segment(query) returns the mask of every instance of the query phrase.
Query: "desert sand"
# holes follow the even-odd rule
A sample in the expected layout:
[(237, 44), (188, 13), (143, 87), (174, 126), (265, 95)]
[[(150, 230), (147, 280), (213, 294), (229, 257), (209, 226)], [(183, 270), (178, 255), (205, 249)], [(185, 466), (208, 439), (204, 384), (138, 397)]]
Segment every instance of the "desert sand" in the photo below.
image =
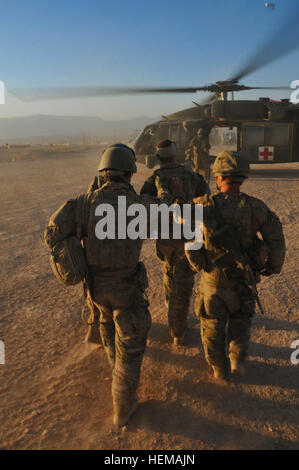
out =
[[(55, 279), (49, 266), (49, 252), (44, 243), (43, 231), (52, 212), (64, 201), (85, 191), (96, 172), (99, 151), (89, 151), (74, 155), (49, 155), (0, 163), (1, 199), (0, 237), (1, 243), (0, 264), (0, 339), (5, 343), (5, 364), (0, 366), (0, 449), (299, 449), (299, 408), (298, 404), (299, 368), (290, 361), (292, 341), (299, 338), (298, 310), (298, 269), (299, 163), (264, 165), (253, 165), (251, 178), (244, 185), (244, 191), (265, 201), (279, 216), (283, 223), (287, 245), (286, 261), (281, 275), (263, 279), (259, 286), (260, 297), (266, 313), (264, 317), (257, 313), (253, 321), (247, 376), (242, 380), (219, 384), (214, 381), (203, 355), (198, 321), (191, 306), (186, 346), (173, 350), (169, 334), (162, 290), (162, 268), (154, 253), (154, 240), (144, 242), (142, 258), (148, 269), (150, 284), (148, 294), (153, 322), (143, 363), (139, 391), (140, 405), (128, 425), (120, 430), (113, 429), (112, 422), (111, 374), (103, 349), (83, 343), (86, 327), (80, 317), (82, 302), (82, 286), (66, 288)], [(140, 164), (133, 182), (137, 190), (152, 171)]]

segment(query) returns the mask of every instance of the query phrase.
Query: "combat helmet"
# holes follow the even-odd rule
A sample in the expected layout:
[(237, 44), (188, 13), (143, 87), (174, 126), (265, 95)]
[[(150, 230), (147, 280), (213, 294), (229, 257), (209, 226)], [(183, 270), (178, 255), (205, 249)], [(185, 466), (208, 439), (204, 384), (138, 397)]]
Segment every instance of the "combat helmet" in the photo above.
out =
[(118, 143), (110, 146), (105, 149), (102, 155), (98, 169), (98, 171), (110, 170), (114, 170), (132, 173), (136, 173), (137, 171), (135, 154), (133, 149), (124, 144)]
[(173, 157), (175, 158), (177, 154), (177, 150), (176, 145), (172, 140), (167, 139), (158, 143), (156, 151), (157, 151), (157, 157), (158, 157), (162, 160), (164, 160)]
[(223, 151), (218, 154), (212, 168), (215, 176), (229, 177), (229, 176), (243, 179), (248, 177), (250, 170), (249, 164), (248, 157), (237, 152), (233, 151)]

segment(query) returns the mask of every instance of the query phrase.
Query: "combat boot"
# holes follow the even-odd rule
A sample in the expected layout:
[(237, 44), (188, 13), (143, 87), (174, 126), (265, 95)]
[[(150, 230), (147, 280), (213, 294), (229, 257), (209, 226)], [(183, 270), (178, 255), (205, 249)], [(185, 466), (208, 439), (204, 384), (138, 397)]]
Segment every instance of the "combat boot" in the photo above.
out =
[(172, 331), (171, 333), (172, 333), (173, 342), (174, 346), (183, 346), (184, 344), (186, 333), (186, 329), (182, 336), (177, 336), (173, 335)]
[(139, 403), (137, 397), (135, 396), (132, 400), (125, 402), (114, 402), (113, 407), (114, 410), (113, 415), (113, 424), (117, 426), (121, 427), (126, 425), (130, 418), (137, 408)]
[(244, 362), (236, 360), (237, 359), (230, 359), (231, 371), (232, 374), (236, 376), (239, 375), (241, 376), (245, 374), (246, 370), (244, 363)]
[(184, 344), (184, 335), (180, 337), (173, 337), (173, 342), (174, 346), (183, 346)]
[(102, 342), (99, 330), (99, 326), (96, 324), (89, 324), (88, 326), (88, 330), (84, 340), (84, 342), (88, 343), (92, 343), (102, 346)]
[(212, 366), (213, 374), (215, 379), (218, 380), (226, 380), (227, 378), (227, 372), (225, 367), (221, 366)]

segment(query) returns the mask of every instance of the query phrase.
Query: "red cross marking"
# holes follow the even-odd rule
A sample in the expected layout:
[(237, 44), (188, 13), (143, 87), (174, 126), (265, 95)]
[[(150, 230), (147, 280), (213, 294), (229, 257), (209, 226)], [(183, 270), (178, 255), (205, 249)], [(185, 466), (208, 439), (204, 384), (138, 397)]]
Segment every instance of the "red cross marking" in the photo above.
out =
[(270, 159), (268, 158), (273, 156), (273, 151), (270, 151), (268, 147), (264, 147), (264, 150), (260, 152), (260, 154), (263, 158), (263, 159), (267, 161), (268, 159)]

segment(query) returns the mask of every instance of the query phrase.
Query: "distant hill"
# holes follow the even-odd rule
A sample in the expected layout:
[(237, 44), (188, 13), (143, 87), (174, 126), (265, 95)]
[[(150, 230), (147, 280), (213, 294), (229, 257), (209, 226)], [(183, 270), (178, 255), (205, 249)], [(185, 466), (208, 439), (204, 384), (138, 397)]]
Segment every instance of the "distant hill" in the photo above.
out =
[(107, 121), (97, 117), (71, 116), (41, 115), (34, 115), (33, 116), (6, 118), (0, 118), (0, 141), (9, 141), (22, 140), (22, 141), (41, 138), (51, 140), (59, 138), (72, 138), (76, 137), (83, 138), (91, 138), (115, 136), (118, 134), (128, 134), (143, 128), (147, 124), (156, 120), (156, 118), (142, 117), (127, 120)]

